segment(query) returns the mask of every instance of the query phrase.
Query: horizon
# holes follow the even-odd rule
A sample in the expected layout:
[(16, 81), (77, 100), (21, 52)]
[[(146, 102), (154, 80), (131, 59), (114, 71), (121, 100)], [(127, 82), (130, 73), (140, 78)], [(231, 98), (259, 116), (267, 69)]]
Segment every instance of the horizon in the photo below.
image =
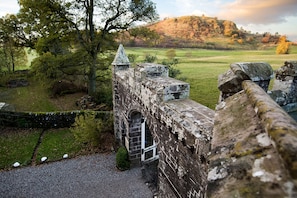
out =
[[(281, 35), (286, 35), (288, 40), (293, 42), (297, 42), (297, 2), (294, 0), (282, 0), (281, 2), (278, 0), (263, 0), (260, 2), (256, 0), (245, 1), (241, 0), (176, 0), (169, 1), (159, 0), (152, 0), (156, 5), (156, 9), (161, 21), (162, 20), (167, 17), (198, 16), (216, 17), (221, 20), (228, 20), (232, 21), (236, 24), (238, 29), (242, 28), (247, 31), (251, 31), (253, 33), (257, 33), (261, 34), (267, 32), (273, 34), (277, 33)], [(6, 0), (0, 0), (0, 18), (8, 14), (17, 14), (19, 10), (18, 0), (11, 0), (8, 4)]]

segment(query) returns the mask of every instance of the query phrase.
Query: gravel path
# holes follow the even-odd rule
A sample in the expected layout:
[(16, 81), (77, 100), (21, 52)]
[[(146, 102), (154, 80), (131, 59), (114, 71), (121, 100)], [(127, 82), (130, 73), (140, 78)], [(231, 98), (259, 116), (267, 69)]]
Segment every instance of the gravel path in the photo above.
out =
[(54, 162), (37, 166), (31, 167), (20, 168), (9, 171), (4, 171), (0, 172), (0, 197), (3, 198), (8, 197), (45, 198), (49, 197), (53, 198), (57, 197), (66, 198), (77, 198), (81, 197), (86, 198), (90, 197), (103, 198), (150, 198), (154, 196), (151, 191), (145, 183), (141, 176), (141, 171), (140, 167), (121, 172), (115, 166), (115, 154), (95, 154), (97, 155), (83, 156), (73, 159), (69, 159), (57, 162)]

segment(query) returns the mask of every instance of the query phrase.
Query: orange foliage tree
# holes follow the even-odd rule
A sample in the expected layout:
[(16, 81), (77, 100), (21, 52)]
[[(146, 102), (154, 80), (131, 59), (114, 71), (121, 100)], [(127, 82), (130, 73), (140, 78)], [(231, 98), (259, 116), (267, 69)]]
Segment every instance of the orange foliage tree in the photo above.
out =
[(281, 36), (279, 39), (277, 48), (276, 49), (276, 54), (289, 54), (289, 51), (291, 43), (287, 41), (286, 36)]

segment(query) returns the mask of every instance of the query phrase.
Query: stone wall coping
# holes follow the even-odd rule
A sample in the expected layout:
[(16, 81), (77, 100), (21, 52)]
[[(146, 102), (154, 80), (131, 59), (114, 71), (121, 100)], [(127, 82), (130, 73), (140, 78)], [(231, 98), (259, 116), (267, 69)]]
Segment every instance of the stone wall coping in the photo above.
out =
[(273, 70), (269, 63), (262, 62), (240, 62), (236, 63), (232, 63), (230, 66), (231, 70), (235, 73), (234, 74), (244, 80), (248, 80), (249, 79), (253, 81), (270, 80), (272, 77), (273, 79)]
[(254, 109), (261, 121), (265, 129), (268, 134), (273, 140), (278, 151), (286, 163), (287, 168), (294, 179), (297, 179), (297, 143), (297, 122), (284, 111), (265, 91), (256, 84), (251, 81), (247, 80), (243, 81), (242, 85)]
[[(170, 118), (175, 122), (181, 124), (186, 131), (193, 135), (197, 138), (201, 138), (205, 139), (209, 141), (211, 140), (212, 134), (210, 133), (206, 134), (201, 131), (210, 131), (211, 133), (214, 123), (214, 112), (213, 110), (194, 101), (189, 99), (185, 99), (183, 100), (177, 100), (164, 103), (160, 108), (167, 112), (168, 118)], [(179, 140), (185, 137), (180, 133)], [(209, 130), (203, 130), (207, 128)]]

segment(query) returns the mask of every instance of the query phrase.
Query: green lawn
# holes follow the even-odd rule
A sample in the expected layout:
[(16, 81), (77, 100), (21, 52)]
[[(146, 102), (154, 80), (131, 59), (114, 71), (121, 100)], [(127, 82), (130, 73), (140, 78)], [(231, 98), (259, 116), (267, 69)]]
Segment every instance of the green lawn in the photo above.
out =
[(15, 132), (8, 133), (2, 134), (0, 136), (0, 169), (9, 168), (11, 168), (14, 163), (18, 162), (23, 166), (27, 165), (31, 163), (31, 158), (38, 140), (41, 130), (37, 129), (33, 129), (35, 130), (23, 131), (23, 130)]
[[(0, 169), (7, 169), (11, 168), (15, 162), (19, 162), (21, 166), (25, 166), (31, 164), (31, 160), (33, 156), (34, 150), (38, 142), (42, 129), (31, 129), (21, 130), (11, 129), (11, 131), (0, 135)], [(82, 153), (86, 153), (86, 145), (77, 142), (74, 137), (73, 133), (68, 129), (53, 129), (45, 131), (42, 138), (38, 148), (37, 147), (37, 152), (35, 164), (39, 164), (41, 157), (48, 157), (47, 161), (55, 161), (63, 159), (63, 154), (68, 154), (69, 158), (74, 157)]]
[[(176, 53), (176, 58), (178, 58), (179, 62), (177, 66), (181, 71), (183, 76), (187, 78), (186, 82), (190, 83), (191, 88), (190, 93), (190, 98), (202, 104), (214, 109), (219, 97), (219, 91), (217, 88), (217, 83), (218, 75), (223, 73), (228, 70), (231, 63), (238, 62), (267, 62), (275, 69), (281, 67), (286, 60), (297, 60), (297, 46), (292, 46), (290, 54), (283, 55), (276, 55), (275, 52), (276, 47), (272, 47), (264, 50), (235, 50), (237, 51), (230, 50), (226, 51), (222, 50), (189, 49), (175, 49)], [(148, 54), (157, 56), (157, 62), (160, 63), (166, 58), (166, 52), (170, 49), (158, 48), (125, 48), (127, 54), (133, 54), (137, 55), (136, 62), (143, 62), (145, 55)]]
[(30, 86), (26, 87), (19, 87), (10, 89), (4, 88), (0, 88), (0, 98), (1, 102), (4, 102), (15, 105), (16, 111), (26, 111), (43, 112), (56, 111), (57, 109), (49, 100), (49, 94), (47, 90), (41, 85), (34, 81), (29, 79)]
[(68, 129), (58, 129), (54, 130), (47, 130), (44, 135), (42, 139), (42, 142), (39, 147), (36, 159), (36, 163), (40, 163), (40, 159), (43, 157), (47, 157), (49, 159), (46, 161), (55, 161), (63, 159), (63, 155), (67, 153), (69, 157), (74, 157), (76, 156), (83, 150), (84, 146), (83, 144), (77, 142), (74, 137), (73, 133)]

